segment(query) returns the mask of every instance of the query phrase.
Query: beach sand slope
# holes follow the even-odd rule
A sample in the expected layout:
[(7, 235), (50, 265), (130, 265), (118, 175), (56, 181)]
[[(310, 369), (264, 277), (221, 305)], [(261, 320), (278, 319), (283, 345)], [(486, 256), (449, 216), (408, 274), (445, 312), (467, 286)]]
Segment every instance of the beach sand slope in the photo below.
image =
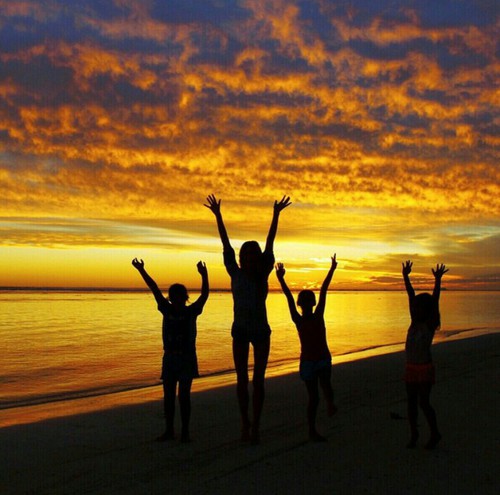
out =
[(419, 446), (413, 450), (404, 448), (408, 437), (405, 390), (402, 379), (404, 360), (402, 352), (334, 365), (333, 380), (339, 412), (332, 418), (328, 418), (322, 401), (318, 415), (318, 430), (329, 438), (327, 443), (313, 443), (308, 440), (305, 413), (307, 396), (297, 373), (268, 379), (260, 446), (250, 446), (239, 442), (239, 419), (234, 386), (193, 393), (192, 443), (157, 443), (154, 438), (162, 431), (163, 421), (160, 401), (118, 407), (107, 410), (7, 427), (0, 429), (0, 493), (5, 494), (216, 494), (220, 495), (329, 493), (350, 494), (498, 494), (499, 454), (499, 397), (498, 376), (500, 349), (500, 333), (433, 345), (433, 352), (437, 368), (437, 382), (431, 397), (444, 439), (435, 451), (423, 449), (428, 433), (424, 418), (420, 418), (421, 434)]

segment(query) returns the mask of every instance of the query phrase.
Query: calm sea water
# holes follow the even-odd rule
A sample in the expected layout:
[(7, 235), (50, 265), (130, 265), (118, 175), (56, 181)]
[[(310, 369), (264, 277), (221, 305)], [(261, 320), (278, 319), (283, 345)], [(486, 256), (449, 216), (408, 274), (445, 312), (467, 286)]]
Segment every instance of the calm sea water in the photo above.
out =
[[(0, 344), (2, 351), (0, 366), (0, 409), (31, 404), (50, 402), (69, 398), (93, 396), (159, 384), (162, 353), (161, 318), (152, 295), (145, 292), (2, 291), (0, 295)], [(409, 320), (407, 298), (405, 292), (331, 292), (328, 296), (325, 316), (330, 347), (334, 357), (368, 349), (382, 354), (388, 345), (404, 343)], [(231, 294), (223, 292), (212, 292), (199, 321), (197, 344), (200, 372), (204, 376), (218, 376), (233, 373), (230, 330), (232, 307)], [(465, 336), (480, 332), (497, 332), (500, 325), (500, 292), (445, 292), (441, 299), (442, 330), (436, 340), (445, 339), (458, 333)], [(268, 300), (268, 315), (273, 332), (269, 369), (298, 369), (299, 343), (295, 329), (290, 319), (285, 298), (281, 293), (270, 293)]]

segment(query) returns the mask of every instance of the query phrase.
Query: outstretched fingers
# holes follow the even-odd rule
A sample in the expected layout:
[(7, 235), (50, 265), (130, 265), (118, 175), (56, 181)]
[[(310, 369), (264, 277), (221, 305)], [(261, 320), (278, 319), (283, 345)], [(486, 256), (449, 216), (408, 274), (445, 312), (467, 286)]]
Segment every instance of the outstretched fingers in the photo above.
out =
[(444, 264), (437, 264), (436, 267), (436, 269), (432, 269), (432, 272), (435, 277), (441, 277), (446, 273), (449, 271)]
[(211, 210), (212, 212), (216, 213), (220, 212), (221, 199), (217, 200), (217, 199), (214, 194), (211, 194), (207, 196), (206, 200), (208, 204), (204, 204), (204, 206)]
[(280, 262), (278, 262), (275, 267), (276, 273), (278, 277), (282, 277), (284, 276), (286, 271), (284, 267), (284, 264)]
[(403, 274), (410, 274), (412, 269), (413, 263), (409, 260), (405, 261), (407, 262), (402, 263), (402, 268)]
[(289, 196), (284, 195), (280, 201), (275, 201), (274, 206), (275, 211), (280, 212), (287, 207), (292, 204)]

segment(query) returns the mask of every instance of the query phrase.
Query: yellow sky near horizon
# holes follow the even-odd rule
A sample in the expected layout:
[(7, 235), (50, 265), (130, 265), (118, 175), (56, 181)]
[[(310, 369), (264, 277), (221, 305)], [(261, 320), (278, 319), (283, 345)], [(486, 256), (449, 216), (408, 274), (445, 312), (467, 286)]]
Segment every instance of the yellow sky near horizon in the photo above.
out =
[(451, 269), (444, 283), (450, 288), (500, 289), (500, 187), (498, 163), (499, 95), (498, 91), (497, 20), (481, 2), (443, 2), (436, 12), (414, 2), (371, 2), (279, 1), (204, 2), (195, 12), (177, 1), (113, 1), (105, 8), (92, 0), (84, 8), (75, 2), (54, 1), (45, 9), (32, 0), (12, 3), (1, 1), (0, 106), (0, 286), (134, 287), (142, 284), (129, 262), (136, 256), (144, 259), (151, 274), (164, 288), (176, 281), (195, 288), (199, 282), (195, 266), (200, 258), (208, 263), (213, 287), (228, 288), (214, 219), (203, 203), (210, 192), (222, 198), (222, 211), (235, 249), (249, 238), (264, 244), (275, 200), (289, 194), (294, 204), (283, 212), (275, 248), (276, 259), (286, 263), (290, 285), (319, 286), (328, 267), (329, 256), (336, 252), (340, 264), (332, 288), (401, 288), (400, 263), (409, 258), (415, 261), (415, 280), (428, 287), (432, 282), (431, 266), (444, 261)]

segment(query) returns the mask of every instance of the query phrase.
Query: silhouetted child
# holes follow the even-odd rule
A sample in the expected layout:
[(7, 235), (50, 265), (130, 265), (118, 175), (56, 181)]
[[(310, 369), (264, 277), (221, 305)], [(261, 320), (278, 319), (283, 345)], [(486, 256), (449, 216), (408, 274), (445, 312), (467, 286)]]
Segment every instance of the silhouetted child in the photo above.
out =
[(411, 318), (411, 322), (407, 335), (405, 348), (406, 360), (405, 378), (408, 402), (408, 414), (411, 436), (407, 448), (415, 448), (419, 436), (417, 420), (419, 403), (428, 423), (430, 430), (430, 438), (425, 447), (429, 449), (435, 448), (441, 438), (437, 423), (435, 411), (430, 403), (430, 395), (432, 387), (435, 382), (435, 369), (432, 361), (431, 350), (432, 341), (436, 330), (440, 327), (439, 301), (442, 276), (448, 271), (444, 264), (436, 265), (436, 269), (431, 269), (435, 279), (433, 294), (423, 293), (416, 295), (409, 278), (413, 265), (412, 261), (406, 261), (403, 265), (402, 272), (409, 301), (409, 306)]
[(301, 345), (300, 366), (300, 376), (307, 386), (308, 398), (307, 415), (310, 439), (314, 441), (326, 441), (325, 437), (321, 436), (316, 429), (316, 418), (319, 401), (319, 390), (318, 383), (321, 387), (327, 404), (327, 412), (330, 417), (335, 413), (337, 409), (334, 403), (334, 396), (331, 381), (332, 360), (327, 342), (324, 315), (327, 291), (337, 265), (336, 254), (332, 259), (331, 266), (322, 285), (318, 303), (315, 310), (316, 300), (314, 292), (310, 290), (303, 290), (298, 294), (297, 305), (302, 309), (302, 315), (298, 314), (293, 297), (285, 281), (285, 269), (283, 263), (278, 263), (276, 269), (277, 276), (287, 300), (292, 319), (297, 328)]
[(166, 423), (166, 431), (158, 438), (159, 442), (174, 439), (174, 426), (175, 404), (177, 383), (180, 387), (178, 392), (182, 427), (181, 442), (190, 442), (189, 425), (191, 410), (191, 403), (190, 394), (193, 377), (199, 377), (196, 350), (196, 336), (197, 332), (196, 323), (197, 316), (201, 314), (209, 294), (208, 272), (206, 266), (202, 261), (198, 262), (197, 267), (202, 279), (201, 295), (193, 304), (186, 305), (189, 298), (186, 286), (179, 284), (173, 284), (169, 289), (168, 298), (165, 298), (155, 282), (145, 270), (143, 261), (136, 258), (131, 263), (137, 269), (152, 292), (158, 305), (158, 309), (163, 315), (162, 335), (164, 352), (161, 377), (163, 382), (164, 398), (164, 411)]
[[(268, 277), (274, 266), (273, 244), (277, 231), (280, 212), (291, 204), (289, 198), (284, 196), (279, 202), (275, 201), (272, 220), (263, 253), (257, 241), (247, 241), (241, 246), (239, 255), (240, 265), (236, 262), (235, 252), (230, 243), (221, 212), (219, 200), (213, 195), (209, 195), (205, 206), (213, 212), (216, 218), (219, 233), (223, 246), (224, 265), (231, 278), (231, 287), (233, 298), (233, 310), (234, 316), (231, 333), (233, 340), (233, 356), (237, 377), (237, 393), (242, 425), (242, 440), (249, 440), (254, 444), (259, 443), (259, 435), (260, 419), (265, 395), (264, 382), (270, 347), (270, 338), (271, 330), (267, 319), (266, 302), (268, 291)], [(252, 422), (249, 416), (248, 367), (249, 347), (251, 342), (254, 352)]]

